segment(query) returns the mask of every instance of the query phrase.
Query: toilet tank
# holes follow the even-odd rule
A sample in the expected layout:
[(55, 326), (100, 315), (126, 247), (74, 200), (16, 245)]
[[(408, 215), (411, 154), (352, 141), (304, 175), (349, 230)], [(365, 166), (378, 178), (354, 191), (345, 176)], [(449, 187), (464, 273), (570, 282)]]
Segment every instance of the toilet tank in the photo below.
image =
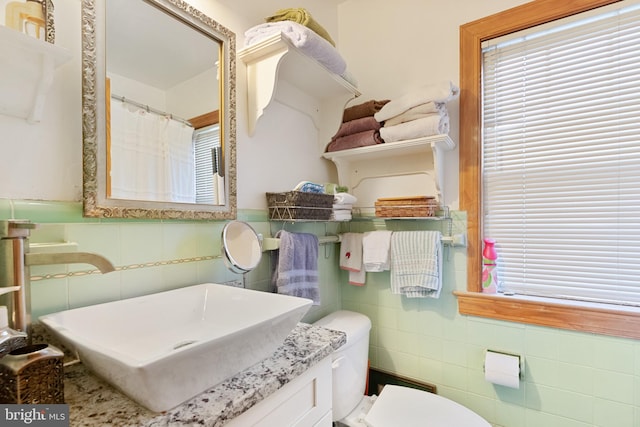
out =
[(346, 333), (347, 343), (332, 353), (333, 362), (332, 366), (333, 376), (332, 380), (333, 400), (333, 421), (340, 420), (349, 414), (360, 402), (364, 395), (367, 377), (368, 363), (369, 332), (371, 328), (371, 323), (368, 317), (359, 313), (342, 310), (333, 313), (317, 321), (314, 325)]

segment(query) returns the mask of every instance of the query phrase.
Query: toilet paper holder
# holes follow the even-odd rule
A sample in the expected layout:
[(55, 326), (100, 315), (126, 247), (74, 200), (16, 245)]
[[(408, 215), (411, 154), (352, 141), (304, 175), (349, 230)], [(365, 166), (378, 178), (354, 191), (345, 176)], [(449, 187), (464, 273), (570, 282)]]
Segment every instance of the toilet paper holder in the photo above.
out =
[(524, 379), (524, 360), (522, 356), (512, 353), (487, 349), (485, 355), (483, 370), (484, 370), (486, 380), (495, 384), (515, 388), (519, 388), (519, 382)]

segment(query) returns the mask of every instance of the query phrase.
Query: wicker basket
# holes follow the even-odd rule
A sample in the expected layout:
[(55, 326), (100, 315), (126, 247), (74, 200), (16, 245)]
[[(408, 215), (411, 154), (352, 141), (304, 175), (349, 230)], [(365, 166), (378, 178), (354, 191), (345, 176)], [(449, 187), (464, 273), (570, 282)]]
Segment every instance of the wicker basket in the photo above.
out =
[(330, 194), (315, 193), (295, 191), (275, 193), (266, 193), (267, 202), (270, 220), (329, 220), (331, 216), (334, 196)]
[(375, 202), (375, 215), (379, 217), (434, 217), (439, 207), (437, 200), (433, 197), (423, 196), (412, 196), (410, 197), (380, 198)]

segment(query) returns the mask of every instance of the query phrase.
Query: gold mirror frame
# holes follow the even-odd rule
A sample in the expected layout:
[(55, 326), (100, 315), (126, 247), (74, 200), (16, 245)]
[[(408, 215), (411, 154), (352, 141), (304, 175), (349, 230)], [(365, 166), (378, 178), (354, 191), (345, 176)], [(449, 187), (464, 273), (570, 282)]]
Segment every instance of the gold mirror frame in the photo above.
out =
[(220, 64), (220, 77), (223, 81), (220, 120), (227, 190), (226, 205), (215, 205), (111, 199), (106, 197), (106, 128), (105, 97), (106, 66), (105, 61), (105, 25), (104, 12), (105, 0), (82, 0), (82, 104), (83, 148), (83, 214), (88, 217), (199, 220), (214, 220), (235, 219), (237, 210), (236, 165), (236, 59), (235, 33), (181, 0), (142, 0), (160, 8), (185, 24), (214, 38), (222, 44)]

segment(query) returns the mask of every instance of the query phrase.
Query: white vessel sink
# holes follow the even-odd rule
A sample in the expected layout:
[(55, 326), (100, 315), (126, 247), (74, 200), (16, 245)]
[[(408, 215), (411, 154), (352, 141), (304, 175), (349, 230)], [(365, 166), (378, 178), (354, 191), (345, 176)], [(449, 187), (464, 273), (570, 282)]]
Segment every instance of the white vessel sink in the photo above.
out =
[(215, 284), (202, 284), (165, 292), (70, 310), (43, 316), (39, 319), (63, 344), (76, 351), (81, 361), (95, 373), (150, 410), (160, 412), (174, 407), (271, 355), (281, 344), (311, 306), (312, 300)]

